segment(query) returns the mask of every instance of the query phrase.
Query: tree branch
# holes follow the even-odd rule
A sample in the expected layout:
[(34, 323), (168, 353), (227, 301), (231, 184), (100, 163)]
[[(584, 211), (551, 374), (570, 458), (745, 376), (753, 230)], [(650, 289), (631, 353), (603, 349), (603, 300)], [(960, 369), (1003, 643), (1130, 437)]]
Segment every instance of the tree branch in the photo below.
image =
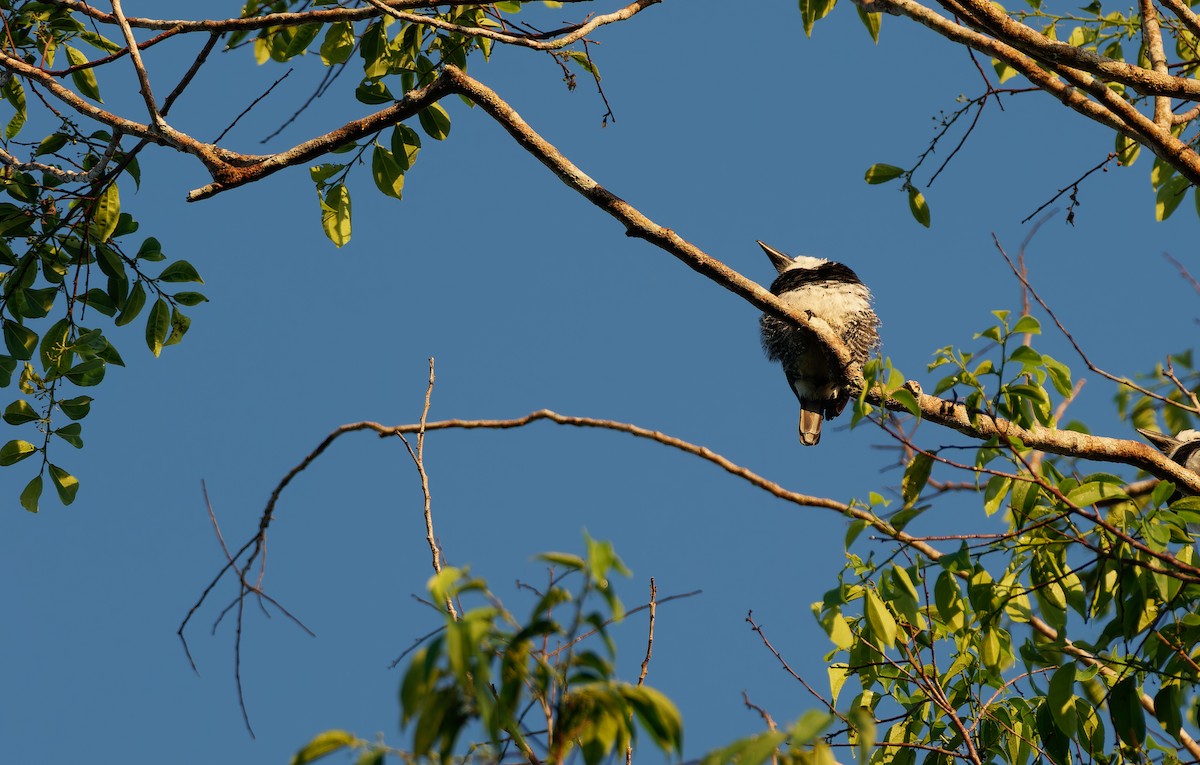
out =
[(365, 0), (384, 13), (402, 21), (429, 26), (467, 36), (485, 37), (502, 43), (526, 47), (537, 50), (557, 50), (581, 39), (601, 26), (627, 19), (662, 0), (637, 0), (629, 5), (612, 13), (595, 16), (587, 22), (572, 28), (562, 36), (552, 40), (541, 40), (534, 36), (512, 35), (481, 27), (465, 27), (433, 17), (406, 12), (390, 6), (382, 0)]

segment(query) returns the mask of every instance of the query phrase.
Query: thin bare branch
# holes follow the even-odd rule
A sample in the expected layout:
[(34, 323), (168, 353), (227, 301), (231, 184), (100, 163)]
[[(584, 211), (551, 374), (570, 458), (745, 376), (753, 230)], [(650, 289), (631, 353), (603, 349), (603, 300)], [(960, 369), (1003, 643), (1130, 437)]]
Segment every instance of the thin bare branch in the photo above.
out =
[(579, 25), (556, 39), (542, 41), (531, 36), (506, 34), (486, 27), (464, 27), (435, 17), (410, 13), (391, 6), (381, 0), (365, 0), (368, 4), (399, 20), (428, 26), (466, 36), (483, 37), (507, 44), (539, 50), (557, 50), (582, 39), (599, 27), (627, 19), (663, 0), (638, 0), (623, 8), (611, 13), (594, 16), (587, 22)]

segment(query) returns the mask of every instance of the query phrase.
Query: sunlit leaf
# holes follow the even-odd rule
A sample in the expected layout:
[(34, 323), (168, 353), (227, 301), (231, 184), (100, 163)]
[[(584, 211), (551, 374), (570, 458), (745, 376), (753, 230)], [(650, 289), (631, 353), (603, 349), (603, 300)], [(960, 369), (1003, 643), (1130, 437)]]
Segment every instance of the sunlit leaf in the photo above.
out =
[(351, 238), (351, 203), (349, 191), (343, 183), (338, 183), (328, 189), (327, 193), (320, 199), (322, 218), (322, 227), (327, 237), (339, 248), (345, 245)]
[(37, 513), (39, 509), (39, 502), (43, 487), (43, 480), (41, 474), (35, 476), (29, 482), (22, 491), (19, 498), (20, 503), (25, 510), (32, 513)]
[(358, 738), (349, 732), (341, 730), (331, 730), (320, 733), (316, 736), (294, 755), (291, 761), (291, 765), (304, 765), (341, 749), (354, 746), (360, 742)]
[(35, 445), (26, 441), (17, 439), (9, 441), (2, 447), (0, 447), (0, 466), (8, 466), (16, 463), (28, 457), (39, 450)]
[(422, 128), (434, 140), (444, 140), (450, 134), (450, 119), (448, 114), (440, 104), (434, 103), (419, 111), (418, 117)]
[(915, 220), (926, 228), (930, 227), (931, 221), (931, 213), (923, 194), (914, 187), (910, 186), (908, 189), (908, 198), (910, 210)]
[(169, 304), (161, 297), (154, 302), (147, 319), (145, 334), (146, 344), (157, 358), (161, 353), (171, 326)]
[[(72, 82), (83, 96), (102, 103), (98, 87), (98, 83), (93, 68), (90, 67), (76, 70), (71, 73)], [(89, 59), (84, 53), (68, 45), (63, 45), (69, 61), (72, 67), (82, 66), (89, 63)]]
[(79, 483), (77, 479), (65, 470), (55, 465), (49, 464), (49, 470), (50, 476), (61, 501), (63, 505), (70, 505), (74, 500), (79, 488)]

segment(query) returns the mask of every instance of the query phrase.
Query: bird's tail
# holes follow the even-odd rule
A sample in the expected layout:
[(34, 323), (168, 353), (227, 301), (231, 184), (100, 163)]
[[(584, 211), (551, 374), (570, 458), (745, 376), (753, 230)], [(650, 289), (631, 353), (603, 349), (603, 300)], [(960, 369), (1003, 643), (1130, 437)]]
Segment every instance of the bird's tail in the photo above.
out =
[(823, 402), (802, 400), (799, 421), (799, 438), (802, 445), (811, 446), (817, 445), (820, 441), (821, 431), (825, 408)]

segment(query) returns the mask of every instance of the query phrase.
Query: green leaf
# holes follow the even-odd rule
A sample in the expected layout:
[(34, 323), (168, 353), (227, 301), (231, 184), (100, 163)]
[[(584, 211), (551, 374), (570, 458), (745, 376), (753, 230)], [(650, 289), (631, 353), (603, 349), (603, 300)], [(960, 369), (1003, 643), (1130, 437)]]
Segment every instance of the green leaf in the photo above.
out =
[(322, 215), (322, 226), (327, 237), (339, 248), (345, 245), (351, 238), (351, 203), (349, 191), (343, 183), (338, 183), (330, 188), (324, 197), (320, 199)]
[(322, 185), (329, 179), (341, 171), (345, 168), (345, 164), (329, 163), (310, 167), (310, 176), (315, 184)]
[(341, 64), (348, 60), (356, 44), (353, 25), (349, 22), (339, 21), (329, 25), (320, 48), (320, 55), (323, 62), (326, 66)]
[(984, 505), (985, 513), (989, 516), (993, 515), (1000, 507), (1008, 494), (1009, 490), (1012, 486), (1013, 480), (1006, 476), (997, 475), (991, 477), (988, 482), (985, 492), (984, 499)]
[(1094, 504), (1104, 499), (1129, 499), (1128, 495), (1124, 492), (1119, 484), (1101, 481), (1094, 481), (1085, 483), (1068, 493), (1067, 498), (1068, 502), (1077, 507), (1086, 507)]
[(171, 310), (170, 327), (170, 332), (163, 346), (169, 346), (180, 343), (190, 326), (192, 320), (173, 306)]
[(140, 279), (134, 286), (134, 287), (126, 299), (124, 307), (113, 323), (117, 326), (123, 326), (132, 322), (139, 314), (146, 301), (146, 292)]
[(1185, 193), (1190, 185), (1189, 181), (1181, 175), (1173, 175), (1157, 190), (1155, 208), (1155, 220), (1164, 221), (1170, 216), (1183, 200)]
[(40, 473), (30, 481), (23, 490), (20, 495), (20, 503), (24, 509), (32, 513), (37, 513), (39, 508), (38, 505), (43, 486), (43, 481)]
[(856, 745), (858, 752), (859, 765), (865, 765), (869, 762), (871, 754), (877, 741), (877, 731), (875, 718), (869, 707), (859, 706), (850, 710), (848, 717), (854, 729), (857, 740)]
[[(53, 306), (59, 290), (56, 286), (40, 289), (24, 289), (14, 292), (13, 297), (19, 299), (21, 305), (20, 314), (25, 318), (42, 318), (48, 315)], [(43, 273), (47, 272), (44, 266)]]
[(799, 8), (801, 13), (803, 26), (806, 37), (811, 37), (811, 31), (816, 21), (824, 17), (832, 10), (836, 3), (836, 0), (799, 0)]
[(810, 709), (803, 714), (792, 727), (790, 735), (794, 743), (802, 745), (809, 745), (827, 728), (833, 720), (833, 716), (815, 709)]
[[(120, 256), (112, 249), (106, 246), (98, 246), (96, 249), (96, 260), (102, 272), (107, 276), (119, 279), (125, 279), (126, 275), (124, 262)], [(93, 222), (93, 234), (94, 232), (95, 222)]]
[(382, 21), (375, 21), (366, 28), (359, 41), (359, 54), (363, 61), (364, 76), (369, 79), (377, 79), (387, 74), (389, 69), (387, 34)]
[(107, 242), (112, 236), (120, 220), (121, 206), (117, 183), (109, 183), (96, 199), (92, 211), (92, 219), (90, 233), (93, 241), (101, 243)]
[(906, 469), (902, 481), (902, 495), (905, 505), (912, 505), (919, 497), (930, 476), (934, 460), (932, 456), (923, 452), (916, 454)]
[(1054, 721), (1065, 736), (1074, 737), (1077, 728), (1078, 720), (1076, 709), (1074, 688), (1076, 672), (1076, 668), (1073, 662), (1068, 661), (1058, 668), (1050, 678), (1047, 697), (1047, 704)]
[(172, 296), (175, 301), (180, 304), (189, 307), (197, 305), (204, 302), (208, 302), (208, 298), (201, 293), (190, 291), (177, 292)]
[(1047, 355), (1042, 354), (1042, 362), (1049, 374), (1052, 383), (1055, 389), (1060, 395), (1067, 396), (1071, 394), (1072, 390), (1071, 370), (1064, 364)]
[(71, 328), (70, 320), (63, 318), (50, 327), (43, 335), (40, 345), (39, 358), (46, 373), (52, 375), (63, 369), (70, 367), (73, 363), (74, 357), (69, 336)]
[[(99, 93), (98, 84), (93, 68), (88, 68), (77, 70), (71, 73), (72, 82), (82, 95), (97, 102), (103, 103)], [(88, 57), (80, 51), (68, 45), (63, 45), (71, 66), (79, 66), (89, 63)]]
[(163, 270), (158, 278), (160, 281), (169, 282), (197, 282), (203, 284), (203, 280), (193, 266), (187, 260), (179, 260), (172, 263)]
[(169, 304), (160, 296), (152, 307), (147, 320), (145, 335), (146, 343), (156, 358), (160, 355), (171, 326)]
[(904, 406), (906, 410), (915, 416), (920, 417), (922, 413), (918, 401), (909, 389), (901, 388), (892, 392), (891, 398)]
[(1140, 700), (1140, 693), (1135, 676), (1129, 675), (1116, 683), (1111, 690), (1109, 698), (1109, 710), (1115, 731), (1122, 741), (1133, 747), (1140, 747), (1145, 738), (1146, 727), (1144, 715)]
[(1122, 133), (1118, 132), (1116, 135), (1115, 150), (1118, 155), (1118, 161), (1123, 166), (1130, 166), (1136, 161), (1141, 149), (1141, 144)]
[(1040, 322), (1034, 317), (1030, 315), (1024, 315), (1019, 318), (1016, 324), (1011, 330), (1011, 334), (1041, 334)]
[(1019, 74), (1019, 71), (1006, 62), (996, 58), (992, 58), (991, 62), (998, 78), (998, 83), (1003, 83)]
[(355, 92), (355, 97), (359, 102), (370, 105), (375, 105), (392, 102), (397, 100), (382, 81), (368, 80), (364, 80), (358, 87)]
[(123, 47), (95, 32), (88, 30), (83, 30), (79, 32), (79, 37), (90, 44), (94, 47), (107, 53), (116, 53), (124, 48)]
[(87, 293), (80, 298), (88, 307), (93, 308), (103, 314), (110, 317), (114, 315), (116, 311), (116, 306), (106, 292), (98, 288), (90, 288)]
[(897, 635), (897, 625), (895, 620), (875, 591), (868, 589), (866, 593), (866, 602), (864, 608), (868, 623), (873, 633), (879, 642), (879, 649), (885, 649), (894, 646)]
[(58, 436), (76, 448), (83, 448), (83, 442), (81, 436), (81, 425), (78, 423), (72, 423), (60, 428), (53, 430), (54, 434)]
[(6, 387), (11, 383), (11, 379), (16, 369), (17, 360), (10, 356), (0, 355), (0, 387)]
[(144, 240), (135, 257), (138, 260), (144, 260), (154, 262), (162, 261), (166, 256), (162, 253), (161, 243), (155, 237), (149, 237)]
[(880, 13), (871, 13), (866, 11), (860, 6), (855, 5), (860, 20), (868, 31), (874, 43), (878, 45), (882, 14)]
[(1070, 756), (1070, 739), (1062, 733), (1054, 719), (1049, 702), (1044, 702), (1037, 708), (1036, 719), (1037, 732), (1041, 739), (1041, 747), (1044, 751), (1053, 765), (1068, 765)]
[(421, 147), (420, 137), (413, 129), (403, 124), (397, 124), (393, 130), (391, 141), (391, 151), (394, 159), (404, 172), (408, 171), (414, 162)]
[(650, 687), (625, 685), (622, 694), (629, 703), (640, 722), (660, 749), (668, 753), (681, 751), (683, 730), (682, 719), (676, 706), (662, 693)]
[(20, 78), (13, 76), (4, 87), (3, 91), (6, 99), (15, 108), (15, 113), (6, 125), (5, 132), (5, 140), (11, 140), (17, 136), (25, 123), (27, 118), (25, 92)]
[(349, 732), (341, 730), (331, 730), (320, 733), (316, 736), (294, 755), (291, 761), (291, 765), (304, 765), (341, 749), (356, 746), (359, 742), (358, 738)]
[(32, 454), (38, 451), (37, 447), (26, 441), (17, 439), (10, 441), (0, 448), (0, 466), (8, 466), (16, 463), (28, 457)]
[(43, 139), (35, 150), (33, 155), (38, 156), (48, 154), (52, 154), (65, 146), (68, 140), (67, 136), (61, 133), (54, 133)]
[(904, 169), (889, 164), (877, 163), (868, 168), (864, 176), (865, 180), (868, 184), (879, 184), (887, 182), (899, 177), (905, 173)]
[(908, 191), (908, 198), (910, 210), (915, 220), (928, 229), (931, 223), (931, 214), (928, 206), (923, 194), (914, 187), (909, 186)]
[(561, 566), (569, 570), (584, 570), (586, 567), (586, 562), (580, 556), (564, 553), (549, 552), (536, 555), (534, 559), (549, 563), (555, 566)]
[(77, 479), (65, 470), (50, 463), (49, 470), (52, 481), (63, 505), (70, 505), (74, 500), (79, 487), (79, 483)]
[(419, 112), (418, 116), (422, 129), (432, 138), (436, 140), (444, 140), (450, 133), (450, 119), (448, 114), (439, 103), (434, 103)]
[(372, 175), (377, 188), (386, 195), (401, 200), (404, 183), (404, 173), (391, 152), (379, 145), (375, 144), (372, 157)]
[(29, 403), (22, 399), (19, 399), (11, 403), (4, 411), (3, 416), (3, 420), (11, 425), (19, 425), (34, 421), (41, 419), (40, 415), (36, 412)]
[(5, 319), (2, 324), (5, 345), (11, 355), (18, 360), (30, 360), (37, 345), (38, 334), (16, 322)]
[(288, 42), (286, 50), (284, 54), (285, 59), (289, 59), (306, 52), (309, 45), (315, 38), (322, 28), (322, 24), (318, 23), (310, 23), (300, 25), (294, 28), (294, 34)]
[(79, 420), (86, 416), (90, 410), (90, 405), (93, 400), (92, 397), (84, 395), (76, 397), (58, 402), (59, 407), (71, 420)]
[(96, 385), (102, 381), (105, 374), (105, 361), (100, 358), (94, 358), (82, 362), (69, 370), (64, 375), (68, 380), (80, 387), (88, 387)]
[(1164, 731), (1179, 742), (1183, 721), (1181, 710), (1182, 702), (1180, 685), (1173, 682), (1163, 686), (1155, 696), (1154, 701), (1155, 715)]

